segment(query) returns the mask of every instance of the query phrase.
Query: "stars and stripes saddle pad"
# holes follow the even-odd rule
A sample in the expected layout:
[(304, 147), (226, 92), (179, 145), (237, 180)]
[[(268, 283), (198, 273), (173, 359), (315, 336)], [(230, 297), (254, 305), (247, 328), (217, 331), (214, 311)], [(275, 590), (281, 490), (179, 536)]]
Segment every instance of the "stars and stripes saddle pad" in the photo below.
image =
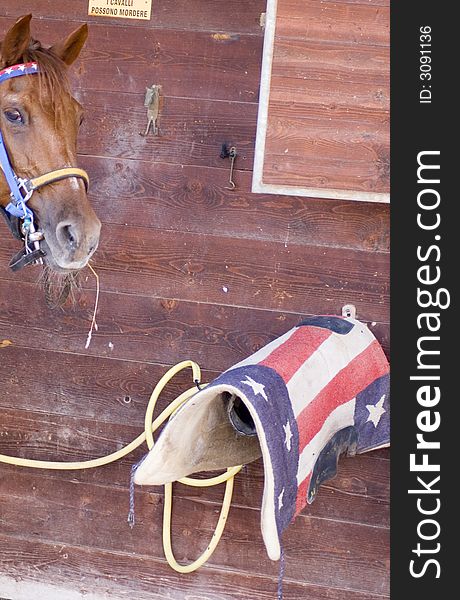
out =
[(345, 452), (349, 454), (362, 453), (389, 445), (390, 408), (389, 403), (389, 365), (381, 347), (367, 326), (354, 319), (331, 316), (310, 317), (251, 356), (226, 371), (195, 397), (226, 391), (240, 398), (250, 413), (261, 447), (264, 466), (264, 488), (261, 519), (262, 533), (269, 557), (275, 561), (281, 557), (281, 534), (304, 506), (313, 501), (319, 485), (335, 474), (339, 455)]

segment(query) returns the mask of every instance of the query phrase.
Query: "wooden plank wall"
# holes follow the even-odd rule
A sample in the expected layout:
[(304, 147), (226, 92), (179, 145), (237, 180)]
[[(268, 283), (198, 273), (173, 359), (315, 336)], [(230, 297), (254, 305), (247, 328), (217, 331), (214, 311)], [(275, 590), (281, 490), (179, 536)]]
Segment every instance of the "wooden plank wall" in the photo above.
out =
[[(38, 458), (85, 459), (111, 452), (140, 433), (149, 392), (168, 366), (188, 357), (201, 363), (207, 380), (279, 335), (310, 313), (339, 313), (344, 302), (356, 303), (359, 317), (367, 322), (389, 351), (388, 207), (344, 201), (250, 194), (263, 33), (260, 23), (264, 0), (154, 0), (151, 23), (87, 18), (85, 0), (57, 4), (52, 0), (22, 0), (20, 13), (33, 12), (35, 36), (50, 44), (84, 21), (90, 22), (90, 38), (73, 75), (74, 92), (87, 110), (79, 147), (81, 164), (91, 176), (91, 198), (104, 226), (95, 264), (102, 286), (97, 331), (88, 350), (84, 349), (95, 297), (93, 279), (83, 277), (83, 290), (75, 306), (53, 311), (46, 307), (34, 267), (14, 276), (6, 266), (17, 246), (2, 226), (0, 256), (0, 337), (13, 343), (0, 350), (0, 452)], [(137, 491), (137, 525), (131, 532), (126, 522), (130, 465), (142, 455), (141, 450), (125, 460), (97, 471), (59, 473), (0, 467), (0, 582), (22, 592), (10, 600), (27, 597), (26, 582), (42, 582), (105, 598), (275, 599), (279, 566), (267, 559), (259, 530), (262, 471), (260, 463), (247, 466), (237, 482), (234, 504), (223, 540), (208, 564), (193, 575), (176, 575), (164, 561), (161, 544), (162, 489)], [(325, 485), (314, 504), (299, 517), (285, 536), (286, 561), (285, 599), (372, 600), (388, 596), (389, 453), (381, 451), (342, 462), (339, 477)], [(177, 487), (174, 521), (174, 547), (179, 560), (190, 561), (208, 543), (223, 491)], [(144, 91), (153, 82), (163, 85), (164, 99), (159, 138), (141, 138), (138, 133), (145, 127)], [(238, 146), (234, 191), (226, 190), (230, 165), (219, 157), (223, 141)], [(19, 15), (16, 1), (4, 0), (0, 7), (0, 32)], [(164, 395), (163, 405), (189, 383), (181, 376)]]
[(390, 130), (389, 123), (389, 60), (390, 28), (389, 1), (375, 0), (364, 2), (321, 2), (317, 0), (277, 0), (276, 26), (272, 60), (267, 129), (262, 180), (273, 191), (292, 188), (308, 188), (306, 194), (332, 195), (329, 190), (337, 190), (336, 197), (359, 197), (365, 200), (388, 201), (389, 183)]

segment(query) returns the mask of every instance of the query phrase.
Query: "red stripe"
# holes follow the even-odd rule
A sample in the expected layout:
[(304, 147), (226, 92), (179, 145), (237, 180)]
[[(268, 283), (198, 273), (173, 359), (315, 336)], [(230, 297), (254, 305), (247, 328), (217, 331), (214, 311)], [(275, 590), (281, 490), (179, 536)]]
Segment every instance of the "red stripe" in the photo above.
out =
[(332, 333), (330, 330), (322, 328), (305, 326), (300, 326), (298, 330), (291, 335), (288, 340), (278, 347), (262, 361), (258, 364), (272, 368), (281, 376), (286, 384), (303, 364)]
[(301, 452), (321, 429), (326, 419), (333, 410), (352, 399), (376, 379), (387, 373), (389, 369), (387, 361), (379, 343), (375, 340), (361, 353), (357, 356), (330, 381), (298, 416), (297, 422), (299, 433), (299, 452)]

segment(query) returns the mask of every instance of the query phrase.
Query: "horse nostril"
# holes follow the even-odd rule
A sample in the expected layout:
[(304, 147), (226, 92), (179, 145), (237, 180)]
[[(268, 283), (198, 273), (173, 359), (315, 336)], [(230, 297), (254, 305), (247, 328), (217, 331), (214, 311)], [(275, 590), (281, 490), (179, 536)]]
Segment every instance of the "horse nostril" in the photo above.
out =
[(57, 227), (56, 232), (56, 236), (58, 241), (62, 247), (71, 249), (73, 251), (77, 248), (78, 244), (78, 234), (76, 229), (74, 225), (66, 223), (60, 223)]
[(76, 239), (72, 232), (71, 227), (69, 226), (67, 226), (65, 230), (65, 235), (67, 236), (67, 240), (70, 245), (75, 246), (76, 242)]

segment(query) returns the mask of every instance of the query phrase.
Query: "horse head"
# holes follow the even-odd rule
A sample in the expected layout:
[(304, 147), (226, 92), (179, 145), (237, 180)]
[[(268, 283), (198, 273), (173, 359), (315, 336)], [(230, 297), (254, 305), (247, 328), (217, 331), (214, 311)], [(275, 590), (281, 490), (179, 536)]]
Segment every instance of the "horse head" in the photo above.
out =
[[(2, 164), (4, 177), (0, 176), (0, 207), (18, 209), (23, 237), (30, 236), (45, 264), (54, 272), (68, 274), (79, 270), (85, 266), (98, 246), (101, 224), (87, 198), (87, 176), (84, 171), (76, 168), (78, 131), (82, 121), (82, 106), (71, 96), (66, 70), (78, 57), (88, 35), (87, 24), (82, 25), (65, 39), (46, 49), (30, 35), (30, 23), (32, 15), (26, 15), (18, 20), (7, 32), (0, 46), (0, 133), (6, 165)], [(14, 201), (12, 189), (15, 185), (24, 201)], [(28, 218), (33, 220), (33, 229), (29, 227)], [(22, 188), (19, 192), (14, 179)], [(11, 220), (11, 216), (3, 210), (4, 214)]]

